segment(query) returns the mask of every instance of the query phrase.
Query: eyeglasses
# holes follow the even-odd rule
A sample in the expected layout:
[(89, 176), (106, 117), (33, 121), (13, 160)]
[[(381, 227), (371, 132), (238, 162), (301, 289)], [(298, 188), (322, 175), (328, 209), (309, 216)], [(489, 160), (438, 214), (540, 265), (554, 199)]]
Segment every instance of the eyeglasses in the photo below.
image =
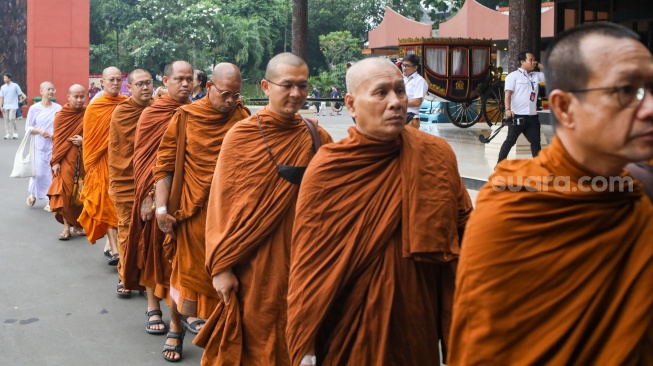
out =
[(51, 92), (54, 93), (56, 92), (56, 89), (54, 88), (47, 88), (46, 90)]
[(308, 90), (309, 85), (308, 83), (292, 84), (278, 84), (267, 79), (263, 79), (270, 83), (282, 88), (284, 91), (288, 92), (295, 88), (300, 92), (304, 92)]
[(118, 82), (122, 83), (122, 78), (110, 78), (108, 79), (104, 79), (104, 80), (109, 82), (110, 83), (118, 83)]
[(622, 108), (637, 107), (641, 104), (647, 92), (653, 95), (653, 83), (647, 83), (642, 87), (638, 87), (631, 85), (607, 87), (602, 87), (574, 90), (570, 90), (571, 93), (583, 93), (595, 91), (609, 91), (609, 92), (617, 95), (618, 101)]
[(216, 90), (223, 98), (228, 99), (231, 97), (233, 97), (237, 100), (241, 98), (242, 94), (240, 93), (232, 93), (228, 91), (223, 91), (219, 89), (214, 85), (216, 84), (212, 84), (212, 85)]
[(144, 81), (133, 84), (136, 87), (140, 89), (141, 89), (146, 86), (149, 87), (150, 87), (153, 85), (153, 81), (151, 80), (147, 80), (149, 81)]
[(400, 65), (404, 68), (416, 67), (418, 65), (407, 64), (403, 63)]

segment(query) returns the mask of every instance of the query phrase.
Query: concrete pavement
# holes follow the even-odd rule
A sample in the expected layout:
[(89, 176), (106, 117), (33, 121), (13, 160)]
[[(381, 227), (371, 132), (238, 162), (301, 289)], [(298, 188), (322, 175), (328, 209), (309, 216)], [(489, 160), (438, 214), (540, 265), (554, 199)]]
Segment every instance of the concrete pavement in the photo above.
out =
[[(105, 238), (92, 247), (84, 237), (73, 237), (68, 241), (58, 241), (58, 235), (63, 228), (50, 213), (44, 211), (45, 202), (39, 200), (33, 208), (26, 205), (28, 179), (9, 179), (15, 154), (21, 140), (0, 140), (0, 252), (0, 343), (1, 365), (134, 365), (168, 365), (160, 353), (166, 337), (146, 334), (144, 330), (146, 299), (136, 294), (130, 299), (120, 299), (115, 294), (117, 279), (116, 269), (107, 265), (107, 258), (102, 254)], [(491, 169), (482, 157), (483, 147), (477, 140), (478, 133), (489, 134), (489, 128), (482, 124), (463, 130), (451, 125), (423, 125), (422, 130), (445, 137), (457, 153), (462, 174), (481, 181)], [(348, 135), (347, 130), (354, 123), (344, 109), (341, 116), (318, 116), (319, 122), (337, 141)], [(193, 334), (187, 333), (184, 347), (183, 362), (190, 365), (199, 365), (202, 350), (192, 344)], [(162, 304), (164, 322), (169, 323), (168, 307)], [(22, 139), (24, 132), (24, 120), (19, 120), (18, 128)], [(316, 117), (312, 112), (305, 111), (307, 117)]]

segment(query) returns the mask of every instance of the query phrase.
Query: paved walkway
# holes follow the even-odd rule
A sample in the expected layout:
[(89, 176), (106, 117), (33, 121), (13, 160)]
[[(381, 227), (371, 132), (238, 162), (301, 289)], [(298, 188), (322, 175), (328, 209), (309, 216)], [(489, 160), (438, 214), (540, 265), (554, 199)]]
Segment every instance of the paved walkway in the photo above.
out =
[[(117, 298), (115, 292), (117, 277), (115, 268), (106, 264), (107, 258), (102, 255), (104, 239), (92, 247), (84, 237), (74, 237), (69, 241), (58, 241), (58, 235), (62, 227), (48, 212), (43, 211), (46, 202), (40, 201), (30, 208), (26, 204), (28, 179), (9, 179), (15, 153), (21, 140), (0, 140), (0, 206), (0, 288), (0, 365), (60, 365), (168, 365), (160, 356), (165, 337), (149, 335), (144, 330), (146, 298), (136, 295), (127, 300)], [(489, 133), (488, 127), (480, 124), (469, 129), (444, 125), (423, 125), (422, 130), (446, 138), (456, 152), (462, 176), (472, 179), (485, 180), (492, 170), (483, 157), (483, 145), (476, 139), (479, 133)], [(319, 123), (338, 141), (347, 135), (347, 130), (354, 123), (344, 110), (341, 116), (319, 116)], [(187, 334), (184, 350), (184, 365), (199, 365), (202, 349), (192, 345), (193, 335)], [(169, 322), (167, 308), (163, 305), (164, 321)], [(22, 139), (24, 123), (23, 119), (18, 127)]]

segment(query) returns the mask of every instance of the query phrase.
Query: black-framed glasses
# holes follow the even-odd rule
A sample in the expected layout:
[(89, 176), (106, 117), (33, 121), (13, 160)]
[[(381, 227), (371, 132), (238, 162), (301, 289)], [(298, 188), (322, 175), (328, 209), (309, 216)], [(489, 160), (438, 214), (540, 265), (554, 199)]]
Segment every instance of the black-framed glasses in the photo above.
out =
[(404, 68), (416, 67), (418, 65), (407, 64), (403, 63), (400, 65)]
[(217, 88), (218, 87), (214, 85), (216, 84), (212, 84), (212, 85), (215, 89), (223, 98), (227, 99), (231, 97), (233, 97), (237, 100), (241, 98), (242, 94), (240, 93), (232, 93), (228, 91), (223, 91)]
[(140, 89), (141, 89), (146, 86), (149, 87), (150, 87), (153, 85), (153, 81), (151, 80), (146, 80), (148, 81), (144, 81), (133, 84), (136, 87)]
[(647, 92), (653, 95), (653, 83), (647, 83), (642, 87), (638, 87), (631, 85), (604, 87), (589, 88), (587, 89), (571, 90), (568, 92), (575, 93), (583, 93), (595, 91), (608, 91), (613, 94), (616, 94), (618, 101), (622, 108), (637, 107), (641, 104)]
[(270, 158), (277, 168), (278, 175), (285, 180), (293, 184), (298, 185), (301, 183), (302, 179), (307, 167), (299, 167), (281, 164), (278, 164), (272, 153), (265, 136), (262, 127), (260, 119), (258, 115), (256, 115), (259, 127), (261, 133), (268, 152)]
[(308, 90), (309, 85), (306, 81), (306, 83), (292, 84), (293, 83), (284, 84), (279, 84), (267, 79), (263, 79), (265, 80), (272, 84), (282, 88), (284, 91), (288, 92), (295, 88), (300, 92), (304, 92)]

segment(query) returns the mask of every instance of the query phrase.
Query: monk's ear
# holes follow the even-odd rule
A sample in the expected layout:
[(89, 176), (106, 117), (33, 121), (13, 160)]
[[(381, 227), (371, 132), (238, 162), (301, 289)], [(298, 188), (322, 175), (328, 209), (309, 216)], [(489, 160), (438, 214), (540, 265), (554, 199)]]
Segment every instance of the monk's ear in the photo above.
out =
[(264, 90), (265, 95), (269, 97), (269, 83), (266, 79), (262, 79), (261, 81), (261, 85), (263, 92)]
[(354, 105), (354, 96), (353, 96), (349, 93), (345, 94), (345, 98), (344, 102), (347, 109), (352, 118), (356, 118), (356, 111)]
[(167, 88), (167, 84), (169, 79), (168, 78), (167, 76), (163, 76), (162, 81), (164, 85), (165, 88)]
[(574, 116), (574, 108), (577, 104), (577, 100), (572, 93), (556, 89), (551, 92), (548, 98), (549, 107), (554, 114), (560, 126), (568, 129), (573, 128), (575, 123)]

